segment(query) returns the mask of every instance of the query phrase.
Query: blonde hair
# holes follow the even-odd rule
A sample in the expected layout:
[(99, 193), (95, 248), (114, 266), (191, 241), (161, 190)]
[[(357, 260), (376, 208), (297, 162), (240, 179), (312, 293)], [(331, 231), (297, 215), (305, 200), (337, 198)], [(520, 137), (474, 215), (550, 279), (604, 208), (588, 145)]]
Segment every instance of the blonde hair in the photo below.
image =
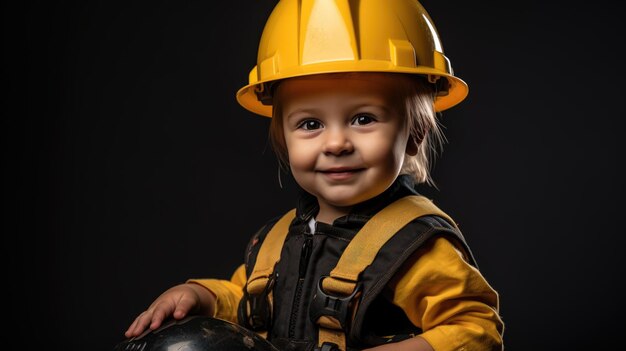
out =
[[(403, 165), (399, 174), (410, 174), (417, 183), (424, 183), (436, 186), (430, 174), (432, 163), (442, 148), (445, 138), (434, 109), (434, 101), (437, 93), (434, 84), (428, 82), (424, 76), (406, 75), (412, 79), (400, 79), (403, 89), (399, 89), (404, 96), (400, 96), (401, 100), (405, 101), (404, 111), (405, 119), (405, 127), (409, 132), (410, 138), (409, 142), (417, 142), (417, 151), (415, 155), (405, 154)], [(279, 161), (280, 166), (284, 171), (289, 171), (288, 151), (285, 143), (282, 116), (282, 107), (278, 98), (273, 100), (273, 114), (269, 130), (269, 137), (271, 145)], [(275, 91), (277, 83), (271, 89)]]
[(434, 108), (434, 101), (437, 93), (434, 84), (430, 83), (424, 77), (418, 76), (410, 80), (416, 84), (407, 84), (406, 91), (404, 98), (406, 104), (405, 109), (406, 125), (411, 137), (418, 142), (417, 149), (417, 153), (413, 156), (409, 155), (405, 155), (404, 162), (400, 173), (413, 175), (417, 183), (425, 183), (432, 186), (436, 186), (431, 176), (430, 171), (434, 160), (442, 149), (445, 138)]

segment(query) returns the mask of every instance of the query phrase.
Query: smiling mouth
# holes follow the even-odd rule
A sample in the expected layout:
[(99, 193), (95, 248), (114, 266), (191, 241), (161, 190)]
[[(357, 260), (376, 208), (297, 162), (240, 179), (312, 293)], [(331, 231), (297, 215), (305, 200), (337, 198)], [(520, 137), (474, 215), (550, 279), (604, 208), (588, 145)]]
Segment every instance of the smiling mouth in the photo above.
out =
[(328, 169), (319, 171), (319, 172), (332, 179), (336, 180), (340, 180), (347, 179), (360, 172), (366, 170), (363, 168), (334, 168)]
[(364, 168), (354, 168), (342, 167), (338, 167), (336, 168), (332, 168), (321, 170), (318, 172), (325, 173), (352, 173), (364, 170)]

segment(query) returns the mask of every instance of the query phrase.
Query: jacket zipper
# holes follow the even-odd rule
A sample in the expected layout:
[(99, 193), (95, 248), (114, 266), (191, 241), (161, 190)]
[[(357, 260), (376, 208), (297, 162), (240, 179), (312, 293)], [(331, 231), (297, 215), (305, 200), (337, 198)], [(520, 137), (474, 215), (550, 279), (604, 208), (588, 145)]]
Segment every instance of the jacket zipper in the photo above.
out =
[(305, 240), (302, 246), (299, 264), (299, 275), (294, 298), (292, 306), (289, 324), (289, 338), (295, 338), (295, 333), (296, 321), (298, 314), (301, 299), (302, 295), (302, 288), (308, 265), (311, 253), (312, 245), (312, 234), (305, 234)]

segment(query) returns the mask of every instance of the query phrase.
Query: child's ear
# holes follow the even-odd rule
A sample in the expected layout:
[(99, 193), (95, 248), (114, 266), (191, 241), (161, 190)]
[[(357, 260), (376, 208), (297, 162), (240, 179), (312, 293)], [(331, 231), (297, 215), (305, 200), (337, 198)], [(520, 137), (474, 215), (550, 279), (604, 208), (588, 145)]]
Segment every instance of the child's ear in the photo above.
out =
[(421, 139), (418, 139), (416, 136), (412, 135), (408, 138), (406, 149), (406, 154), (410, 156), (414, 156), (416, 155), (418, 151), (418, 147), (421, 142)]

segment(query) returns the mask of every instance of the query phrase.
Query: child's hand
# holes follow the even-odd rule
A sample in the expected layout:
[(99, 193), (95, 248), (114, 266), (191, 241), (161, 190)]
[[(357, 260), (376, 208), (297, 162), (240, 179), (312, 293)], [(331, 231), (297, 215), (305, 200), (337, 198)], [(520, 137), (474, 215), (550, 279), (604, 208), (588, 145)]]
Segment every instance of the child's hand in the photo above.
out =
[(178, 320), (187, 316), (190, 312), (200, 314), (212, 315), (216, 298), (209, 290), (197, 284), (180, 284), (167, 290), (158, 297), (149, 307), (136, 318), (125, 333), (128, 338), (140, 335), (148, 328), (154, 330), (161, 326), (162, 322), (167, 318), (172, 317)]

